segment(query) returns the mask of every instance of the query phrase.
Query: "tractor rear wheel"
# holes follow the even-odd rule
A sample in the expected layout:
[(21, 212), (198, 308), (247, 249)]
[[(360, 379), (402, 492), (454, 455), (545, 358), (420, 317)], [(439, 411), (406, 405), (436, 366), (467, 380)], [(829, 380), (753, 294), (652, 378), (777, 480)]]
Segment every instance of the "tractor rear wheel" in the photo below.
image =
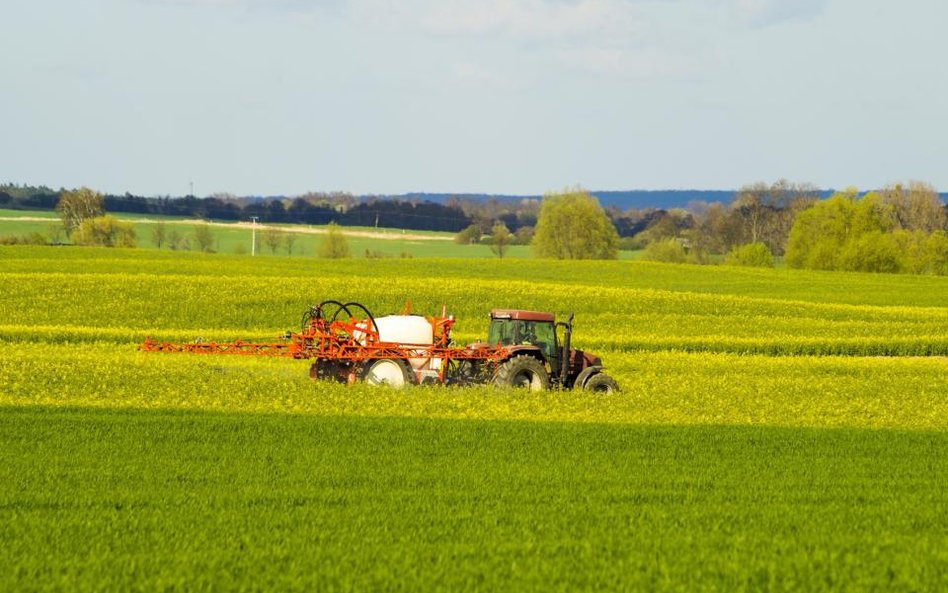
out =
[(387, 385), (391, 387), (399, 389), (414, 383), (413, 378), (413, 374), (408, 366), (404, 361), (396, 359), (380, 359), (371, 362), (366, 368), (362, 377), (363, 381), (369, 384), (376, 385)]
[(550, 385), (550, 378), (542, 363), (534, 357), (526, 355), (519, 355), (511, 358), (499, 366), (494, 375), (492, 382), (495, 386), (525, 388), (531, 391), (539, 391), (548, 389)]
[(619, 391), (619, 387), (616, 381), (609, 375), (605, 373), (597, 373), (588, 378), (583, 386), (583, 390), (586, 391), (611, 394)]

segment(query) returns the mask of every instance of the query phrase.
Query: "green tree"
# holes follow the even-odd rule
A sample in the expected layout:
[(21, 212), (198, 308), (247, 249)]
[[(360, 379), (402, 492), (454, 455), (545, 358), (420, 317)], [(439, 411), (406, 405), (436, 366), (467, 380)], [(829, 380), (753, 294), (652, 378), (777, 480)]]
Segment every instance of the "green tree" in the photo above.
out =
[(651, 241), (645, 248), (643, 255), (644, 260), (669, 263), (684, 263), (688, 261), (688, 255), (680, 239), (672, 237)]
[(86, 187), (63, 192), (56, 206), (56, 211), (62, 219), (64, 228), (70, 236), (80, 225), (84, 220), (102, 216), (104, 212), (103, 199), (100, 193)]
[(895, 244), (895, 250), (901, 256), (902, 271), (915, 274), (931, 274), (944, 275), (948, 274), (948, 235), (943, 231), (936, 231), (930, 234), (922, 231), (906, 231), (901, 229), (892, 233), (891, 237)]
[(725, 265), (774, 268), (774, 258), (768, 246), (762, 242), (758, 242), (735, 247), (729, 252), (725, 260)]
[(482, 234), (480, 225), (476, 224), (472, 224), (467, 227), (456, 234), (454, 239), (455, 243), (467, 245), (468, 244), (475, 244), (480, 241)]
[(490, 249), (500, 258), (503, 258), (509, 247), (514, 242), (514, 236), (502, 222), (496, 222), (492, 228)]
[(213, 252), (214, 236), (209, 224), (205, 223), (196, 226), (194, 230), (194, 235), (195, 241), (200, 251), (205, 252)]
[(884, 204), (877, 194), (869, 193), (860, 200), (854, 187), (813, 205), (798, 214), (791, 230), (787, 244), (786, 261), (791, 267), (827, 270), (843, 269), (847, 266), (852, 266), (852, 260), (842, 261), (842, 255), (848, 243), (857, 240), (866, 233), (891, 231), (893, 223), (891, 208)]
[(338, 228), (335, 223), (330, 223), (327, 228), (326, 233), (322, 236), (317, 249), (317, 254), (319, 258), (333, 259), (346, 258), (351, 257), (351, 253), (347, 238)]
[(948, 275), (948, 234), (943, 231), (937, 231), (929, 235), (925, 242), (926, 257), (928, 258), (926, 267), (923, 272), (941, 275)]
[(845, 243), (839, 254), (837, 269), (849, 271), (884, 273), (898, 273), (903, 271), (903, 257), (896, 242), (891, 233), (884, 233), (879, 230), (873, 230), (854, 237)]
[(163, 222), (159, 222), (152, 225), (151, 232), (152, 243), (154, 244), (156, 248), (160, 249), (166, 240), (167, 232), (166, 224)]
[(535, 254), (540, 257), (563, 259), (615, 259), (618, 255), (619, 239), (617, 231), (595, 197), (579, 187), (558, 193), (551, 193), (544, 196), (532, 244)]
[(110, 215), (105, 215), (97, 217), (84, 219), (72, 235), (73, 242), (78, 245), (116, 247), (136, 247), (136, 234), (133, 226), (130, 222), (121, 221)]
[(921, 231), (909, 231), (898, 229), (891, 234), (891, 238), (900, 257), (901, 271), (914, 274), (930, 273), (934, 263), (928, 245), (929, 234)]
[(532, 241), (534, 234), (534, 226), (523, 226), (518, 228), (514, 234), (515, 239), (514, 243), (518, 245), (529, 245)]
[(638, 244), (644, 246), (653, 242), (659, 242), (670, 238), (679, 239), (690, 233), (694, 222), (694, 217), (686, 210), (674, 208), (676, 209), (663, 210), (655, 212), (646, 229), (636, 234), (634, 238)]
[(295, 243), (297, 238), (296, 233), (292, 232), (285, 233), (284, 241), (284, 245), (286, 249), (288, 255), (292, 255)]

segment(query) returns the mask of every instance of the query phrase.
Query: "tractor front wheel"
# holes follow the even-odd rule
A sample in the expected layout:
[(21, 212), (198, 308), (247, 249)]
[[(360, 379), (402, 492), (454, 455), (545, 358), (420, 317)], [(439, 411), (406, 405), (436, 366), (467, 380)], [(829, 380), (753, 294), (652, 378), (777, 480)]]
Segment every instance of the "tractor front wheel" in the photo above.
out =
[(406, 386), (414, 383), (411, 370), (404, 361), (396, 359), (380, 359), (372, 362), (367, 366), (362, 378), (364, 382), (374, 385), (387, 385), (394, 388), (400, 389)]
[(492, 382), (495, 386), (525, 388), (531, 391), (539, 391), (548, 389), (550, 385), (550, 378), (542, 363), (534, 357), (525, 355), (519, 355), (511, 358), (499, 366), (494, 375)]
[(609, 375), (605, 373), (597, 373), (588, 378), (583, 386), (583, 390), (586, 391), (611, 394), (619, 391), (619, 387), (616, 381)]

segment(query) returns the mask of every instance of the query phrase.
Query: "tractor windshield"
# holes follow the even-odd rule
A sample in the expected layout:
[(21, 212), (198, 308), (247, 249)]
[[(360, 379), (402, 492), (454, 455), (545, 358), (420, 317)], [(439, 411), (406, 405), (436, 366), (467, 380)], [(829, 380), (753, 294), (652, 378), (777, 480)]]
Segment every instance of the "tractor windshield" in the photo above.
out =
[(526, 344), (538, 346), (549, 361), (555, 359), (556, 342), (553, 324), (549, 322), (502, 319), (493, 319), (490, 324), (488, 335), (488, 343), (492, 345), (515, 345)]

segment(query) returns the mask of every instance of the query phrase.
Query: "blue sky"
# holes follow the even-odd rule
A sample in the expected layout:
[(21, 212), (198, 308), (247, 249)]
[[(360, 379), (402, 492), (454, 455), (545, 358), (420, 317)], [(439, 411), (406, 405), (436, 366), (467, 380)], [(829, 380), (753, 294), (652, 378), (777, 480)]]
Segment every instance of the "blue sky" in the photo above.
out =
[(355, 193), (464, 192), (534, 194), (578, 184), (591, 189), (732, 189), (748, 183), (782, 178), (836, 188), (853, 185), (863, 190), (914, 178), (948, 192), (948, 81), (942, 28), (948, 20), (948, 3), (926, 0), (125, 0), (0, 0), (0, 181), (155, 195), (215, 192), (266, 195), (341, 190)]

